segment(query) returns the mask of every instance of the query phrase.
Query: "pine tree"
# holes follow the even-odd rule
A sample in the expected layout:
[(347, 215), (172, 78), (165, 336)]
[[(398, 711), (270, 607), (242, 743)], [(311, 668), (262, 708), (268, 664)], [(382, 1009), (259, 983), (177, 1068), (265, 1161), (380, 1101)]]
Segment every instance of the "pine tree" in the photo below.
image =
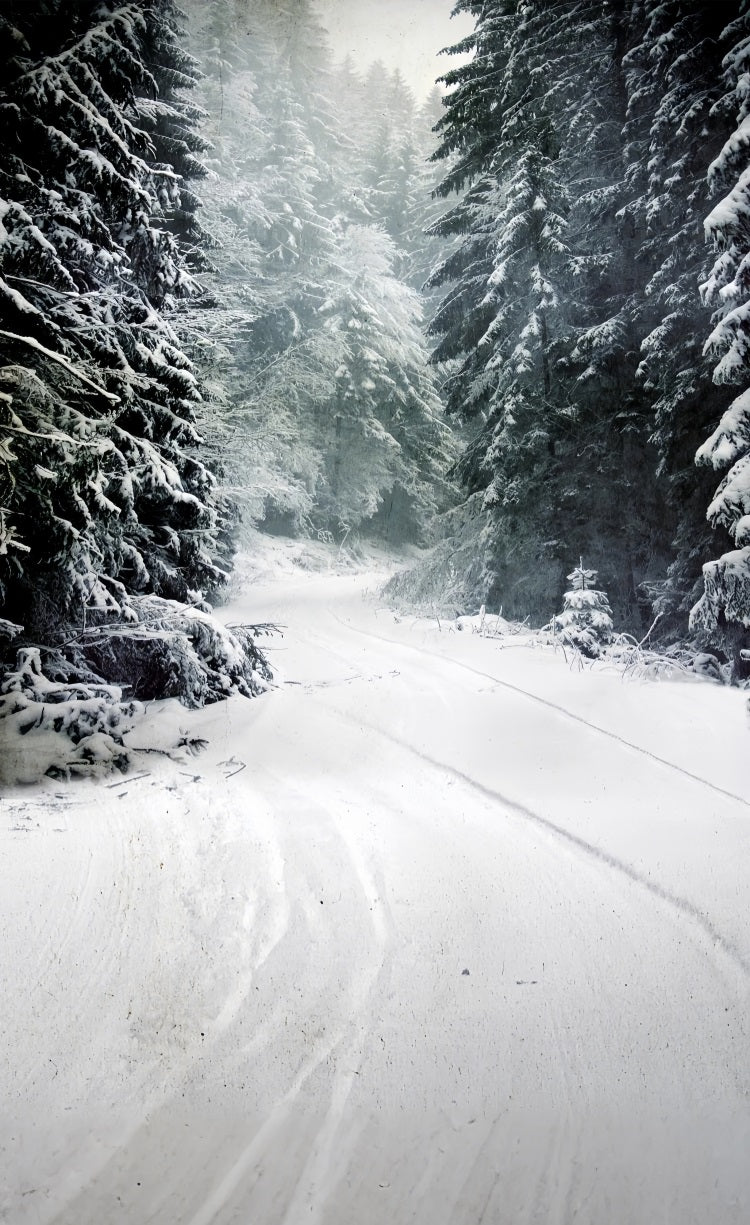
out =
[(625, 73), (630, 100), (627, 131), (628, 215), (639, 236), (638, 260), (644, 274), (635, 313), (642, 341), (639, 374), (653, 417), (653, 433), (667, 504), (660, 523), (671, 533), (675, 555), (657, 605), (663, 616), (662, 630), (685, 632), (685, 615), (697, 597), (702, 564), (710, 554), (710, 533), (703, 513), (711, 488), (710, 475), (694, 471), (694, 452), (720, 411), (721, 391), (711, 384), (709, 357), (702, 352), (709, 315), (696, 287), (707, 278), (710, 259), (704, 244), (702, 221), (707, 206), (706, 163), (720, 152), (724, 126), (715, 107), (722, 95), (723, 8), (676, 1), (647, 0), (637, 41), (625, 59)]
[(639, 167), (658, 124), (654, 115), (659, 89), (644, 90), (632, 56), (644, 34), (642, 6), (579, 0), (575, 4), (497, 1), (460, 6), (477, 17), (476, 33), (461, 49), (474, 49), (473, 60), (446, 75), (449, 92), (437, 159), (455, 159), (438, 191), (464, 195), (433, 228), (437, 234), (460, 236), (460, 244), (431, 278), (434, 285), (453, 282), (433, 320), (436, 362), (448, 363), (449, 411), (468, 425), (469, 443), (459, 470), (471, 498), (483, 497), (486, 598), (501, 599), (515, 613), (538, 615), (563, 576), (563, 559), (572, 549), (598, 557), (622, 622), (638, 627), (645, 612), (640, 586), (666, 569), (677, 516), (665, 512), (666, 483), (657, 471), (659, 456), (653, 444), (655, 383), (645, 381), (639, 346), (659, 319), (650, 300), (657, 292), (658, 251), (673, 235), (658, 227), (657, 182), (641, 182)]
[(350, 227), (340, 239), (338, 284), (332, 291), (324, 311), (326, 333), (333, 339), (337, 365), (332, 377), (336, 393), (318, 410), (329, 417), (332, 442), (327, 461), (327, 493), (321, 509), (331, 518), (351, 527), (378, 517), (387, 538), (406, 539), (424, 534), (428, 516), (440, 497), (450, 445), (427, 359), (418, 296), (394, 275), (395, 247), (386, 235), (374, 227)]
[(484, 488), (486, 507), (502, 504), (517, 506), (523, 499), (518, 477), (522, 480), (534, 455), (553, 455), (554, 415), (555, 346), (566, 325), (560, 315), (561, 302), (555, 281), (569, 254), (565, 243), (567, 198), (555, 176), (551, 159), (533, 147), (523, 153), (512, 176), (487, 195), (486, 207), (496, 226), (492, 272), (488, 277), (484, 304), (493, 317), (464, 366), (465, 405), (486, 407), (487, 423), (472, 442), (458, 467), (469, 488)]
[(437, 311), (441, 295), (437, 286), (431, 289), (428, 284), (433, 272), (457, 244), (457, 238), (450, 239), (436, 235), (434, 228), (444, 210), (443, 201), (436, 195), (445, 168), (433, 160), (436, 126), (442, 118), (444, 107), (444, 94), (437, 84), (415, 116), (414, 137), (409, 151), (410, 161), (410, 173), (405, 189), (407, 204), (403, 230), (409, 239), (404, 244), (407, 256), (404, 275), (410, 285), (419, 291), (423, 301), (426, 320), (430, 320)]
[[(211, 96), (216, 96), (219, 63), (224, 112), (209, 191), (208, 224), (221, 244), (212, 255), (219, 275), (216, 290), (224, 305), (215, 334), (218, 382), (230, 388), (224, 410), (222, 446), (231, 456), (226, 477), (250, 517), (277, 531), (332, 530), (363, 524), (376, 531), (420, 532), (435, 498), (428, 485), (433, 476), (440, 486), (445, 459), (445, 426), (438, 427), (433, 374), (420, 369), (426, 358), (415, 295), (393, 274), (405, 257), (371, 224), (376, 214), (371, 153), (363, 134), (379, 129), (372, 113), (372, 94), (381, 90), (389, 130), (410, 131), (414, 106), (400, 80), (375, 67), (364, 84), (348, 66), (332, 74), (324, 38), (307, 4), (279, 5), (250, 0), (232, 48), (221, 51), (221, 37), (203, 31), (201, 6), (193, 4), (195, 50), (204, 54)], [(388, 162), (394, 177), (379, 221), (402, 227), (407, 187), (396, 175), (400, 162)], [(345, 133), (334, 112), (333, 96), (347, 120)], [(368, 349), (359, 352), (354, 340), (367, 338)], [(351, 387), (344, 391), (344, 370), (351, 376)], [(352, 253), (359, 242), (363, 264)], [(366, 396), (361, 394), (364, 383), (374, 384)]]
[[(180, 47), (177, 11), (170, 0), (71, 7), (54, 0), (15, 5), (2, 20), (2, 89), (0, 93), (0, 316), (0, 481), (3, 495), (0, 594), (8, 619), (23, 624), (28, 636), (51, 647), (73, 637), (85, 659), (95, 626), (124, 627), (155, 617), (143, 599), (200, 603), (226, 577), (226, 562), (220, 560), (227, 523), (211, 473), (199, 457), (196, 414), (202, 401), (196, 372), (181, 347), (173, 322), (177, 306), (196, 291), (186, 252), (196, 242), (195, 199), (183, 178), (201, 173), (196, 157), (203, 146), (194, 129), (197, 112), (184, 91), (196, 80), (195, 64)], [(99, 675), (113, 676), (101, 652)], [(163, 639), (147, 648), (168, 652)]]
[[(477, 15), (476, 35), (458, 49), (474, 48), (474, 59), (445, 76), (450, 87), (437, 158), (454, 160), (438, 192), (464, 192), (462, 199), (432, 229), (441, 236), (464, 235), (456, 251), (435, 271), (431, 284), (454, 282), (431, 323), (438, 340), (434, 360), (449, 364), (448, 411), (469, 424), (478, 422), (458, 469), (468, 493), (482, 492), (488, 529), (483, 533), (487, 599), (501, 599), (516, 613), (540, 613), (563, 575), (562, 560), (572, 547), (601, 550), (616, 579), (620, 605), (632, 599), (632, 552), (621, 523), (611, 515), (611, 487), (632, 483), (635, 466), (612, 445), (624, 426), (635, 369), (629, 321), (612, 291), (616, 196), (611, 179), (619, 150), (612, 136), (612, 62), (616, 40), (608, 6), (520, 4), (497, 0), (493, 4), (461, 6)], [(596, 221), (609, 223), (601, 238)]]
[(588, 658), (597, 658), (611, 637), (613, 628), (612, 612), (605, 592), (596, 588), (598, 576), (596, 571), (585, 568), (582, 559), (579, 564), (567, 577), (571, 585), (565, 594), (563, 611), (553, 619), (553, 630), (564, 644), (573, 646)]
[(646, 229), (638, 205), (633, 168), (641, 169), (631, 115), (641, 92), (632, 86), (625, 66), (642, 33), (642, 5), (582, 1), (571, 10), (569, 29), (564, 5), (558, 11), (564, 57), (553, 88), (562, 109), (557, 124), (564, 136), (560, 157), (561, 171), (570, 196), (571, 274), (565, 294), (576, 337), (575, 347), (564, 362), (570, 381), (567, 437), (559, 449), (563, 461), (556, 498), (564, 508), (565, 540), (598, 559), (619, 620), (636, 631), (645, 628), (651, 584), (662, 577), (670, 555), (673, 530), (665, 504), (665, 488), (658, 472), (658, 455), (653, 442), (653, 404), (639, 368), (644, 330), (643, 312), (649, 268), (644, 247)]
[[(748, 318), (750, 314), (750, 247), (748, 221), (750, 217), (750, 174), (747, 169), (747, 132), (750, 127), (750, 106), (747, 93), (747, 72), (750, 65), (750, 13), (744, 12), (725, 32), (731, 47), (724, 60), (726, 92), (716, 109), (725, 114), (735, 112), (736, 127), (709, 168), (708, 179), (712, 196), (723, 194), (709, 214), (704, 226), (716, 252), (715, 264), (702, 289), (705, 301), (714, 308), (714, 327), (706, 343), (706, 351), (716, 362), (713, 377), (718, 386), (747, 382), (750, 361)], [(692, 627), (730, 651), (736, 677), (749, 673), (741, 652), (750, 645), (750, 389), (745, 389), (731, 402), (711, 436), (698, 450), (698, 462), (726, 473), (707, 511), (712, 526), (727, 531), (736, 548), (703, 566), (705, 592), (691, 613)]]
[(376, 62), (370, 69), (363, 85), (361, 102), (362, 110), (360, 121), (354, 137), (361, 165), (362, 194), (368, 221), (382, 225), (401, 251), (407, 238), (406, 227), (407, 202), (415, 157), (414, 132), (416, 112), (415, 100), (399, 73), (388, 74), (382, 63)]
[(212, 382), (220, 414), (210, 433), (213, 445), (227, 457), (225, 479), (228, 490), (250, 520), (297, 532), (309, 524), (326, 442), (317, 433), (311, 406), (327, 393), (328, 357), (320, 336), (320, 316), (335, 263), (339, 165), (342, 141), (326, 93), (329, 81), (328, 53), (308, 5), (277, 5), (258, 0), (225, 0), (225, 17), (218, 29), (205, 27), (204, 6), (191, 2), (192, 45), (207, 74), (202, 93), (207, 110), (218, 94), (223, 103), (206, 130), (216, 151), (207, 192), (206, 225), (215, 240), (213, 287), (220, 308), (212, 310)]

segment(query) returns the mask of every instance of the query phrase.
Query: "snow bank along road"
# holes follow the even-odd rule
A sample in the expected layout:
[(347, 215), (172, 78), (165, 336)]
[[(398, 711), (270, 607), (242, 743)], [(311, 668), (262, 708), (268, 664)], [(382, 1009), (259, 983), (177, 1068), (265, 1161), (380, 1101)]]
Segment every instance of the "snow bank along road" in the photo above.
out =
[[(285, 683), (261, 701), (235, 701), (177, 720), (211, 740), (207, 753), (180, 766), (150, 756), (128, 781), (25, 789), (2, 796), (0, 1220), (15, 1225), (302, 1225), (522, 1225), (692, 1225), (727, 1225), (750, 1220), (750, 925), (750, 801), (743, 696), (708, 684), (629, 684), (613, 674), (572, 673), (558, 656), (395, 618), (363, 598), (366, 576), (298, 575), (252, 591), (230, 615), (287, 625), (273, 652)], [(173, 718), (169, 707), (154, 718), (154, 737)]]

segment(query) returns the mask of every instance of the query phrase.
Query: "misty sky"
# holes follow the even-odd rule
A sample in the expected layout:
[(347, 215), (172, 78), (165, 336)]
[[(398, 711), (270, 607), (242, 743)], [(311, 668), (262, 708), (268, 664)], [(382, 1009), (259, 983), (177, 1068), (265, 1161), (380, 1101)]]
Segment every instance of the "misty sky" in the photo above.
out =
[(451, 20), (450, 15), (455, 0), (315, 0), (323, 24), (329, 32), (334, 53), (338, 60), (350, 54), (360, 68), (366, 69), (374, 60), (381, 59), (389, 68), (399, 68), (420, 101), (428, 94), (436, 78), (456, 61), (455, 57), (437, 56), (441, 49), (458, 41), (473, 30), (473, 21), (465, 14)]

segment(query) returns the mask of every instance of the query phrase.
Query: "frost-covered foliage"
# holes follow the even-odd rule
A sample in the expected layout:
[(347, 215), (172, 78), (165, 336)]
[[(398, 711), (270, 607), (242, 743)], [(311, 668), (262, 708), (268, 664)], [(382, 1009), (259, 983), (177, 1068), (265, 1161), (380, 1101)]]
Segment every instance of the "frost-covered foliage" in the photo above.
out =
[(692, 627), (709, 639), (717, 640), (721, 646), (734, 639), (739, 648), (736, 654), (740, 655), (748, 639), (747, 632), (750, 628), (750, 546), (726, 553), (720, 558), (705, 565), (703, 569), (705, 593), (692, 612)]
[(563, 644), (573, 646), (586, 657), (596, 658), (600, 655), (602, 648), (611, 638), (613, 627), (612, 612), (605, 592), (596, 588), (597, 572), (583, 567), (583, 561), (567, 577), (572, 587), (565, 593), (563, 610), (553, 618), (553, 631)]
[(456, 50), (474, 50), (473, 58), (445, 74), (449, 89), (436, 157), (449, 165), (438, 193), (459, 196), (432, 231), (458, 240), (459, 246), (435, 270), (430, 283), (448, 287), (430, 328), (438, 339), (433, 360), (446, 366), (449, 412), (467, 424), (468, 445), (457, 469), (467, 495), (483, 492), (487, 522), (485, 573), (498, 576), (486, 593), (489, 603), (505, 600), (508, 589), (527, 599), (525, 612), (542, 619), (561, 590), (531, 591), (540, 566), (563, 579), (565, 559), (573, 551), (601, 559), (619, 618), (637, 628), (643, 616), (636, 588), (656, 570), (659, 546), (666, 556), (670, 528), (654, 528), (664, 518), (649, 438), (652, 430), (637, 379), (636, 291), (642, 274), (638, 237), (624, 209), (630, 190), (626, 177), (627, 98), (622, 63), (630, 41), (630, 5), (502, 0), (479, 4), (464, 0), (456, 7), (475, 16), (476, 33)]
[[(204, 146), (195, 129), (200, 113), (187, 96), (197, 77), (196, 64), (180, 45), (179, 12), (171, 0), (68, 6), (59, 0), (9, 5), (0, 19), (0, 599), (7, 619), (24, 626), (26, 639), (56, 647), (95, 628), (102, 640), (138, 618), (135, 610), (145, 598), (195, 604), (224, 582), (228, 511), (217, 495), (215, 478), (200, 457), (196, 418), (202, 402), (199, 378), (177, 335), (178, 308), (199, 292), (192, 269), (199, 260), (200, 237), (189, 180), (204, 173), (197, 159)], [(190, 701), (216, 696), (226, 685), (197, 679), (197, 663), (177, 669)], [(98, 675), (127, 682), (114, 646), (99, 659)], [(233, 659), (226, 673), (237, 688), (252, 689), (254, 669)], [(213, 669), (214, 645), (185, 629), (205, 672)], [(236, 649), (224, 644), (218, 654), (226, 662)], [(180, 690), (171, 673), (169, 693)]]
[(0, 568), (0, 583), (6, 608), (34, 633), (43, 632), (51, 619), (80, 617), (87, 604), (114, 609), (119, 602), (113, 580), (130, 589), (153, 589), (178, 600), (222, 581), (215, 559), (219, 515), (213, 494), (213, 478), (196, 457), (195, 407), (201, 401), (196, 376), (167, 317), (170, 305), (194, 287), (177, 235), (189, 229), (193, 203), (182, 176), (198, 169), (192, 152), (201, 145), (189, 128), (196, 115), (181, 94), (196, 73), (190, 60), (179, 50), (172, 0), (141, 4), (101, 4), (96, 11), (74, 9), (63, 27), (63, 5), (52, 5), (53, 32), (61, 44), (50, 50), (49, 5), (19, 5), (12, 22), (5, 20), (3, 86), (0, 95), (0, 343), (3, 359), (0, 410), (0, 460), (4, 469), (3, 508), (8, 559)]
[(291, 334), (272, 357), (269, 353), (250, 384), (240, 375), (248, 394), (225, 407), (224, 432), (233, 490), (254, 518), (285, 523), (291, 530), (332, 530), (338, 534), (365, 525), (391, 539), (420, 538), (437, 504), (446, 497), (445, 473), (452, 450), (421, 327), (421, 307), (417, 294), (393, 274), (395, 251), (387, 234), (372, 227), (342, 226), (314, 316), (305, 319), (286, 309), (272, 323), (277, 345), (284, 315)]
[[(705, 230), (716, 252), (714, 267), (701, 289), (706, 302), (714, 308), (714, 327), (706, 343), (706, 351), (716, 363), (713, 378), (717, 385), (744, 383), (750, 376), (750, 172), (746, 163), (750, 138), (750, 97), (748, 89), (750, 66), (750, 13), (745, 11), (724, 33), (733, 43), (724, 60), (726, 94), (716, 109), (734, 115), (736, 127), (708, 169), (710, 194), (721, 197), (706, 218)], [(729, 642), (738, 674), (747, 670), (742, 652), (750, 643), (750, 421), (750, 389), (745, 389), (733, 400), (709, 439), (698, 449), (697, 462), (726, 473), (707, 511), (711, 525), (725, 529), (738, 548), (704, 566), (704, 594), (691, 613), (692, 626), (707, 637)]]
[(7, 784), (34, 782), (45, 774), (58, 777), (91, 776), (117, 769), (126, 770), (130, 760), (122, 738), (132, 728), (140, 713), (139, 702), (123, 700), (121, 688), (78, 680), (56, 681), (44, 674), (39, 648), (19, 649), (15, 665), (5, 673), (0, 686), (0, 782)]
[(225, 384), (219, 433), (210, 432), (227, 457), (225, 481), (250, 518), (276, 530), (344, 534), (358, 525), (393, 538), (424, 535), (435, 502), (444, 496), (449, 447), (433, 373), (428, 367), (411, 256), (422, 248), (420, 209), (430, 209), (428, 176), (423, 172), (415, 127), (428, 127), (401, 79), (376, 65), (363, 82), (349, 66), (335, 72), (325, 35), (308, 0), (290, 6), (247, 0), (239, 24), (232, 0), (219, 0), (210, 7), (188, 0), (192, 45), (207, 75), (202, 94), (210, 115), (206, 129), (213, 146), (206, 192), (207, 222), (219, 245), (212, 255), (217, 271), (216, 294), (223, 304), (214, 352), (217, 373)]
[[(563, 299), (557, 281), (570, 253), (566, 241), (568, 202), (555, 174), (552, 159), (534, 146), (523, 151), (510, 176), (486, 191), (484, 204), (494, 219), (492, 268), (487, 278), (483, 307), (487, 314), (487, 326), (464, 365), (462, 383), (470, 361), (474, 367), (465, 386), (464, 412), (474, 414), (483, 406), (488, 419), (457, 467), (469, 488), (485, 487), (485, 507), (508, 506), (523, 516), (527, 494), (537, 482), (529, 478), (532, 469), (543, 482), (557, 431), (552, 407), (558, 374), (555, 353), (566, 330)], [(439, 313), (434, 327), (441, 327)]]
[(702, 352), (711, 314), (695, 289), (708, 275), (711, 257), (703, 238), (703, 221), (708, 205), (706, 166), (719, 153), (727, 128), (717, 106), (723, 93), (721, 62), (725, 49), (726, 6), (647, 0), (633, 46), (623, 61), (629, 98), (626, 151), (628, 184), (632, 197), (626, 205), (627, 216), (639, 241), (639, 259), (643, 273), (643, 290), (636, 303), (642, 360), (638, 373), (652, 410), (660, 479), (666, 498), (664, 525), (672, 532), (674, 556), (657, 607), (664, 613), (663, 632), (678, 625), (684, 634), (684, 618), (701, 588), (701, 565), (712, 553), (711, 531), (705, 521), (705, 505), (711, 494), (711, 474), (694, 468), (695, 449), (722, 411), (721, 389), (711, 384), (711, 358)]
[(117, 676), (135, 697), (143, 700), (177, 696), (185, 705), (197, 707), (239, 693), (250, 698), (266, 690), (271, 672), (255, 640), (264, 628), (239, 627), (232, 631), (219, 623), (204, 609), (184, 605), (151, 594), (130, 599), (127, 605), (132, 619), (120, 625), (109, 624), (82, 632), (65, 650), (77, 664), (86, 666), (98, 675)]
[(420, 327), (421, 311), (417, 294), (394, 276), (395, 248), (385, 232), (371, 227), (350, 226), (340, 238), (337, 276), (321, 309), (325, 336), (330, 337), (335, 362), (328, 394), (317, 410), (324, 417), (331, 444), (326, 456), (325, 485), (318, 500), (325, 515), (354, 527), (381, 514), (386, 537), (393, 539), (416, 538), (440, 496), (450, 445), (447, 429), (441, 420), (441, 407), (427, 363), (428, 352)]

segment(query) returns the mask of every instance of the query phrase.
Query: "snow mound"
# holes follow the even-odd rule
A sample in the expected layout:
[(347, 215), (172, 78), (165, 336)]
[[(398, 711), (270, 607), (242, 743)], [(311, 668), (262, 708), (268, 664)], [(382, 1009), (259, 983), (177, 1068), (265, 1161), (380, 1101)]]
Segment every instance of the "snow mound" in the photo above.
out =
[(143, 708), (139, 702), (122, 700), (122, 690), (114, 686), (52, 681), (43, 673), (39, 648), (24, 648), (19, 651), (16, 670), (7, 675), (0, 686), (0, 782), (8, 785), (37, 782), (42, 776), (61, 777), (101, 775), (115, 769), (126, 770), (131, 763), (123, 741), (124, 735), (131, 730)]

